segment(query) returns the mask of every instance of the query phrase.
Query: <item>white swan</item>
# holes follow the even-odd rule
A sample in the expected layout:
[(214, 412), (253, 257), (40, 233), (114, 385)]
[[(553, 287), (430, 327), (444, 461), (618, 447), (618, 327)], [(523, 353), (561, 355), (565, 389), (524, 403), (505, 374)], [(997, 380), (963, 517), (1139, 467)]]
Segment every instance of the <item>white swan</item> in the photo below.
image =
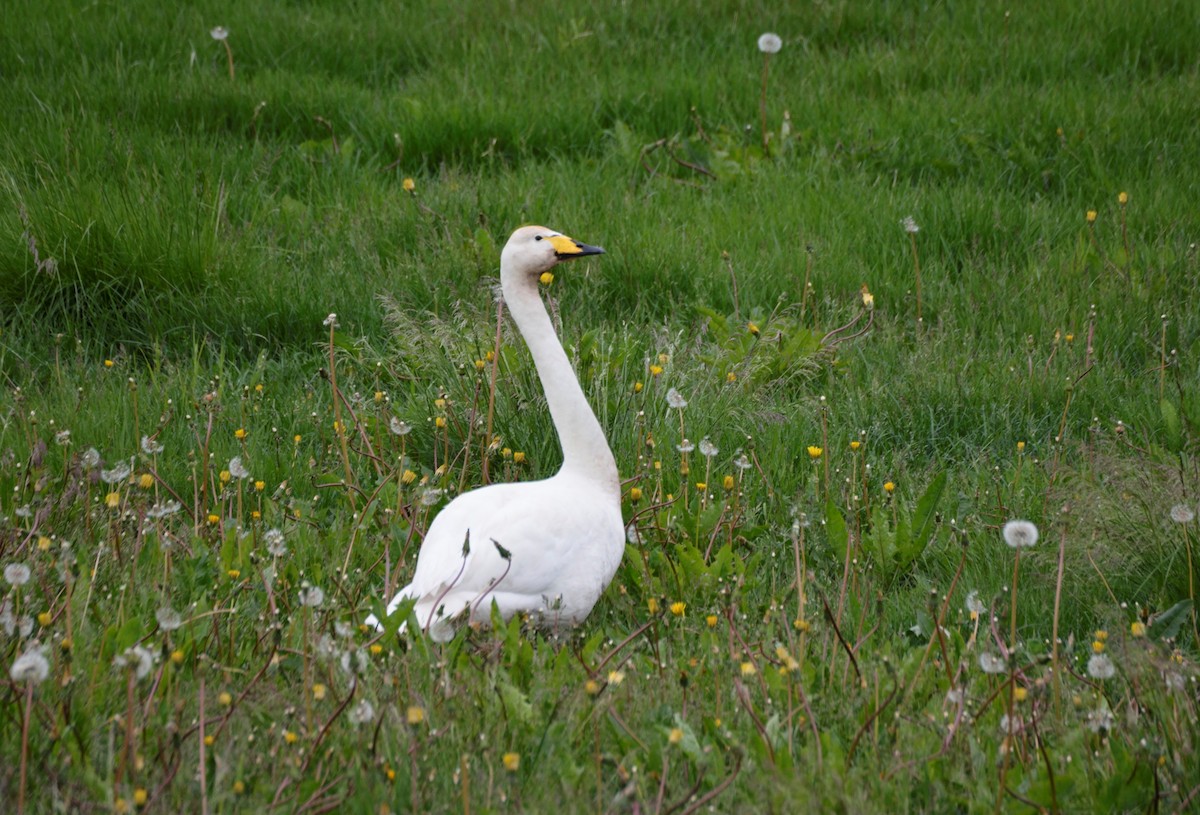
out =
[[(454, 636), (452, 622), (463, 616), (487, 624), (494, 601), (505, 620), (522, 611), (534, 614), (551, 626), (574, 624), (585, 619), (621, 564), (625, 539), (620, 507), (620, 488), (616, 464), (603, 431), (584, 394), (537, 291), (539, 277), (562, 261), (604, 252), (539, 225), (517, 228), (502, 251), (500, 273), (503, 298), (531, 352), (563, 451), (563, 467), (551, 478), (534, 482), (496, 484), (466, 492), (449, 503), (435, 518), (422, 543), (413, 579), (387, 604), (390, 615), (404, 599), (416, 599), (415, 618), (434, 640), (445, 641)], [(372, 614), (366, 624), (382, 627)]]

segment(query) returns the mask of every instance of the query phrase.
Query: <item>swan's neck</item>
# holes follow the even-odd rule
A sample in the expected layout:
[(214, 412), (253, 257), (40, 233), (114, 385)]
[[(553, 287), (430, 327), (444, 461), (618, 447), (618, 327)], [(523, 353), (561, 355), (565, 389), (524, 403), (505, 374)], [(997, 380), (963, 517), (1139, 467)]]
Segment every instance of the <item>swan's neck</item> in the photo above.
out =
[(586, 476), (618, 490), (618, 476), (614, 458), (603, 431), (584, 394), (533, 281), (505, 280), (503, 288), (505, 302), (529, 348), (541, 381), (563, 452), (563, 471)]

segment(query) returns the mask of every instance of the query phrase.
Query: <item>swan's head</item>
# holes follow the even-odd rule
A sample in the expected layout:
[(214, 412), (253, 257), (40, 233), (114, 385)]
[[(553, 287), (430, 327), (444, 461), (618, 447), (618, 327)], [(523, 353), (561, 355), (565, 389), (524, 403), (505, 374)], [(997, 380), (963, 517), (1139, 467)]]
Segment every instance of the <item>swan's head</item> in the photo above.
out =
[(602, 248), (581, 243), (546, 227), (532, 225), (519, 228), (512, 235), (503, 249), (501, 260), (501, 275), (515, 282), (522, 279), (533, 280), (563, 261), (591, 255), (604, 254)]

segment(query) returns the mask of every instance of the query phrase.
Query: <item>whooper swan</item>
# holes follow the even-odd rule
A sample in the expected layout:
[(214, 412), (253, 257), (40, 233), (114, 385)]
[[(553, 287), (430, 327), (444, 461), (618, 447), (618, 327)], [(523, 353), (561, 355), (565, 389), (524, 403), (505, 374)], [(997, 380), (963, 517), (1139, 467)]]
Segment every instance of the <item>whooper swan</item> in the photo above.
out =
[[(615, 573), (623, 556), (625, 536), (620, 508), (620, 487), (615, 461), (603, 431), (582, 390), (538, 292), (539, 276), (566, 260), (604, 253), (600, 248), (583, 244), (543, 226), (525, 226), (514, 231), (501, 254), (500, 278), (504, 301), (530, 350), (563, 451), (563, 465), (556, 475), (542, 481), (496, 484), (469, 491), (452, 500), (434, 519), (422, 543), (412, 581), (394, 596), (386, 608), (390, 615), (403, 599), (416, 599), (415, 618), (438, 642), (453, 637), (453, 623), (465, 617), (487, 624), (494, 602), (506, 620), (516, 613), (529, 612), (551, 627), (574, 624), (586, 618)], [(366, 623), (381, 627), (374, 615)]]

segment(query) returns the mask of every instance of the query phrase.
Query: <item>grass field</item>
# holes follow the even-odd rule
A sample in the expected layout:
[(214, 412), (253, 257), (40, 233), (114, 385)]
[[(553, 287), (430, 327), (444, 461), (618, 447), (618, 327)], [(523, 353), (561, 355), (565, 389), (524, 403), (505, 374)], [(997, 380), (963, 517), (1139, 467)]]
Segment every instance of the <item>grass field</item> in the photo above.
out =
[[(158, 4), (51, 0), (7, 10), (0, 43), (0, 567), (0, 797), (9, 811), (47, 812), (1188, 812), (1200, 806), (1196, 586), (1200, 535), (1200, 254), (1200, 6), (1187, 1), (1014, 4), (884, 2), (611, 4), (502, 2)], [(358, 624), (409, 577), (428, 521), (454, 494), (486, 482), (547, 477), (562, 461), (533, 364), (510, 321), (495, 352), (498, 254), (512, 228), (538, 222), (608, 249), (606, 257), (561, 268), (544, 295), (618, 460), (631, 534), (625, 564), (587, 622), (561, 637), (514, 622), (460, 634), (443, 646), (390, 626), (381, 638)], [(1036, 546), (1007, 547), (1001, 527), (1016, 518), (1038, 525)], [(767, 30), (784, 39), (767, 72), (755, 40)], [(494, 432), (486, 424), (494, 371)]]

